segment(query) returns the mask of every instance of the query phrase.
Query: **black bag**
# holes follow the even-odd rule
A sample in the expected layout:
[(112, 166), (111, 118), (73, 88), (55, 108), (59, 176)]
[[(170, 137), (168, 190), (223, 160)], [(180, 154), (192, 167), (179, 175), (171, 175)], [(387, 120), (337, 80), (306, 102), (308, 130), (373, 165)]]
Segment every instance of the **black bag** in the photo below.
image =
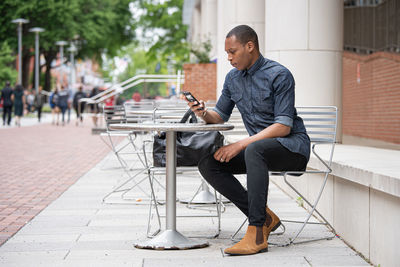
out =
[[(224, 137), (219, 131), (200, 131), (198, 132), (177, 132), (177, 166), (197, 166), (201, 158), (206, 155), (214, 152), (219, 148), (223, 146)], [(155, 136), (153, 146), (153, 165), (156, 167), (165, 167), (166, 161), (166, 133), (164, 131), (159, 135)], [(191, 116), (190, 123), (197, 123), (197, 119), (194, 113), (189, 109), (182, 118), (180, 122), (185, 123)]]

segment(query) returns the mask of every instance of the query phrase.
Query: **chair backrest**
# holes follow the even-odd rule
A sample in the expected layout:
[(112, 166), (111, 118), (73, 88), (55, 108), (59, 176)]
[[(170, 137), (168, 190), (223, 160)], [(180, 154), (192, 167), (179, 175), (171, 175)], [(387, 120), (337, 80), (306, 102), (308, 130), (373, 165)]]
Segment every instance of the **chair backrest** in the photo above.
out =
[(334, 148), (336, 141), (337, 127), (338, 111), (337, 107), (333, 106), (300, 106), (296, 107), (298, 115), (303, 119), (306, 129), (311, 141), (312, 147), (312, 152), (322, 161), (322, 160), (315, 150), (315, 146), (320, 144), (324, 144), (328, 146), (329, 154), (329, 158), (328, 162), (323, 163), (330, 167), (332, 160)]
[(141, 101), (139, 102), (125, 102), (124, 105), (125, 115), (125, 119), (127, 123), (136, 123), (146, 121), (150, 121), (154, 120), (154, 113), (155, 105), (154, 101)]
[(103, 109), (103, 113), (106, 124), (107, 130), (108, 128), (108, 126), (113, 123), (124, 123), (125, 121), (125, 116), (124, 107), (122, 106), (116, 105), (118, 106), (105, 106)]
[(178, 99), (176, 99), (170, 100), (172, 99), (168, 100), (157, 101), (155, 105), (156, 105), (155, 109), (154, 120), (157, 122), (179, 122), (182, 118), (185, 113), (188, 109), (189, 108), (186, 101)]

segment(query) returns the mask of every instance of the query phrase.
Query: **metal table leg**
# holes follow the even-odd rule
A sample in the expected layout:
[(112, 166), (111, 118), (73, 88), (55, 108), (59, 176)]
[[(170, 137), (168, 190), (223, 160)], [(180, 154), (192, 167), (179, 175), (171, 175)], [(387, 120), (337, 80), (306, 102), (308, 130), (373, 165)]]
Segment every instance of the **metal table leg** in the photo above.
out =
[(187, 238), (176, 230), (176, 131), (168, 131), (166, 134), (166, 229), (161, 233), (152, 239), (137, 243), (135, 247), (139, 248), (156, 249), (183, 249), (200, 248), (208, 246), (208, 242), (204, 242)]

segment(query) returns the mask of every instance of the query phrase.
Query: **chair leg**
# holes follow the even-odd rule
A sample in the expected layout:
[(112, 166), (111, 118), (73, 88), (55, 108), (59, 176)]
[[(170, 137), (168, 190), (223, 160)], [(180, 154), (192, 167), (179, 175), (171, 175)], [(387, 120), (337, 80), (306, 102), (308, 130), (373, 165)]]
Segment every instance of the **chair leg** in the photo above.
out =
[(213, 199), (211, 203), (209, 199), (203, 203), (201, 199), (198, 203), (194, 201), (197, 195), (202, 192), (209, 192), (208, 186), (206, 182), (205, 182), (203, 178), (201, 178), (202, 182), (198, 188), (196, 192), (187, 203), (186, 206), (187, 208), (192, 209), (203, 210), (213, 212), (213, 209), (207, 208), (203, 206), (206, 205), (215, 205), (216, 216), (212, 215), (208, 216), (210, 217), (217, 217), (217, 229), (215, 235), (208, 237), (211, 238), (216, 238), (220, 235), (221, 229), (221, 216), (222, 214), (225, 210), (225, 205), (223, 204), (221, 196), (218, 198), (216, 190), (214, 189)]
[[(103, 197), (103, 203), (106, 203), (106, 199), (111, 195), (115, 193), (131, 191), (134, 187), (138, 187), (146, 196), (150, 198), (151, 197), (140, 185), (140, 183), (147, 179), (145, 178), (144, 178), (137, 182), (135, 179), (138, 175), (145, 171), (146, 169), (144, 168), (136, 173), (136, 174), (132, 176), (128, 173), (126, 174), (130, 177), (128, 179), (119, 185), (110, 192)], [(120, 189), (123, 187), (131, 181), (134, 181), (134, 185), (128, 189)]]
[[(119, 185), (115, 188), (103, 198), (103, 203), (111, 194), (115, 193), (124, 192), (121, 196), (122, 199), (127, 200), (133, 200), (126, 197), (125, 196), (128, 192), (137, 187), (147, 197), (151, 200), (151, 195), (139, 185), (148, 178), (143, 178), (137, 182), (135, 179), (136, 177), (148, 169), (148, 165), (146, 159), (142, 159), (140, 155), (140, 151), (134, 143), (136, 136), (129, 135), (129, 141), (123, 148), (132, 143), (135, 153), (138, 157), (144, 168), (138, 170), (133, 176), (130, 172), (130, 167), (126, 163), (120, 156), (116, 148), (110, 139), (111, 146), (124, 171), (128, 177), (128, 179)], [(132, 181), (135, 183), (128, 188), (120, 189)], [(135, 203), (138, 204), (140, 203)]]
[[(149, 211), (147, 227), (147, 237), (150, 238), (151, 238), (157, 235), (161, 230), (161, 221), (159, 212), (158, 207), (158, 202), (154, 191), (153, 182), (153, 178), (154, 176), (150, 174), (150, 171), (148, 171), (148, 177), (151, 189), (151, 200), (149, 207)], [(150, 234), (151, 229), (151, 225), (152, 209), (153, 203), (155, 208), (157, 219), (158, 224), (158, 228), (155, 232), (151, 233)]]
[[(325, 176), (319, 192), (316, 199), (312, 205), (287, 179), (287, 174), (284, 175), (284, 180), (287, 185), (293, 190), (311, 207), (311, 211), (308, 211), (309, 214), (303, 222), (299, 221), (285, 221), (287, 222), (298, 223), (302, 223), (301, 227), (299, 228), (294, 237), (294, 238), (290, 239), (288, 245), (292, 244), (296, 244), (309, 242), (334, 238), (336, 235), (336, 233), (334, 229), (331, 225), (320, 213), (316, 208), (317, 204), (318, 204), (321, 197), (327, 181), (329, 173), (325, 173)], [(308, 239), (309, 240), (295, 242), (295, 241), (301, 233), (307, 224), (321, 224), (326, 226), (331, 230), (332, 234), (332, 235), (328, 237)], [(323, 222), (319, 223), (317, 223), (309, 222), (309, 220), (315, 211), (318, 215), (319, 215)]]

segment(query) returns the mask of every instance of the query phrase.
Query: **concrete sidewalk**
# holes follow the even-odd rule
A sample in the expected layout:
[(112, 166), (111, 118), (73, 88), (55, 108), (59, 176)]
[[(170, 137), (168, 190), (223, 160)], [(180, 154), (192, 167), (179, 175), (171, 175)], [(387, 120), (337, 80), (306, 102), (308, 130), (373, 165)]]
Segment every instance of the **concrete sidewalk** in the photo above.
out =
[[(217, 239), (201, 237), (211, 245), (201, 249), (170, 251), (159, 251), (136, 249), (132, 244), (146, 238), (146, 229), (148, 213), (147, 197), (136, 187), (121, 199), (121, 194), (113, 194), (103, 202), (104, 196), (127, 178), (113, 154), (109, 153), (102, 161), (88, 171), (59, 197), (41, 212), (0, 248), (0, 266), (192, 266), (306, 266), (366, 266), (370, 265), (338, 238), (287, 247), (270, 246), (268, 252), (250, 256), (232, 257), (223, 254), (224, 249), (233, 244), (230, 237), (244, 220), (244, 216), (231, 204), (226, 204), (226, 209), (222, 216), (221, 234)], [(274, 185), (270, 185), (269, 205), (281, 218), (290, 219), (304, 218), (306, 212), (294, 201)], [(193, 218), (178, 217), (176, 229), (186, 236), (197, 236), (212, 235), (217, 229), (217, 218), (197, 217)], [(192, 197), (200, 184), (198, 173), (178, 175), (177, 196), (180, 200)], [(185, 204), (177, 202), (177, 215), (209, 215), (213, 212), (196, 209), (188, 209)], [(322, 236), (329, 234), (324, 226), (314, 226), (307, 229), (304, 236)], [(270, 242), (278, 242), (289, 238), (298, 225), (287, 224), (286, 233), (282, 236), (270, 236)], [(144, 179), (141, 185), (145, 192), (149, 189), (145, 174), (140, 174), (136, 180)], [(158, 185), (157, 193), (162, 199), (165, 191)], [(161, 213), (165, 215), (165, 206), (160, 206)], [(159, 180), (162, 185), (165, 179), (159, 176)], [(165, 228), (165, 216), (161, 220)], [(238, 237), (244, 236), (243, 230)], [(151, 222), (155, 223), (154, 215)]]

